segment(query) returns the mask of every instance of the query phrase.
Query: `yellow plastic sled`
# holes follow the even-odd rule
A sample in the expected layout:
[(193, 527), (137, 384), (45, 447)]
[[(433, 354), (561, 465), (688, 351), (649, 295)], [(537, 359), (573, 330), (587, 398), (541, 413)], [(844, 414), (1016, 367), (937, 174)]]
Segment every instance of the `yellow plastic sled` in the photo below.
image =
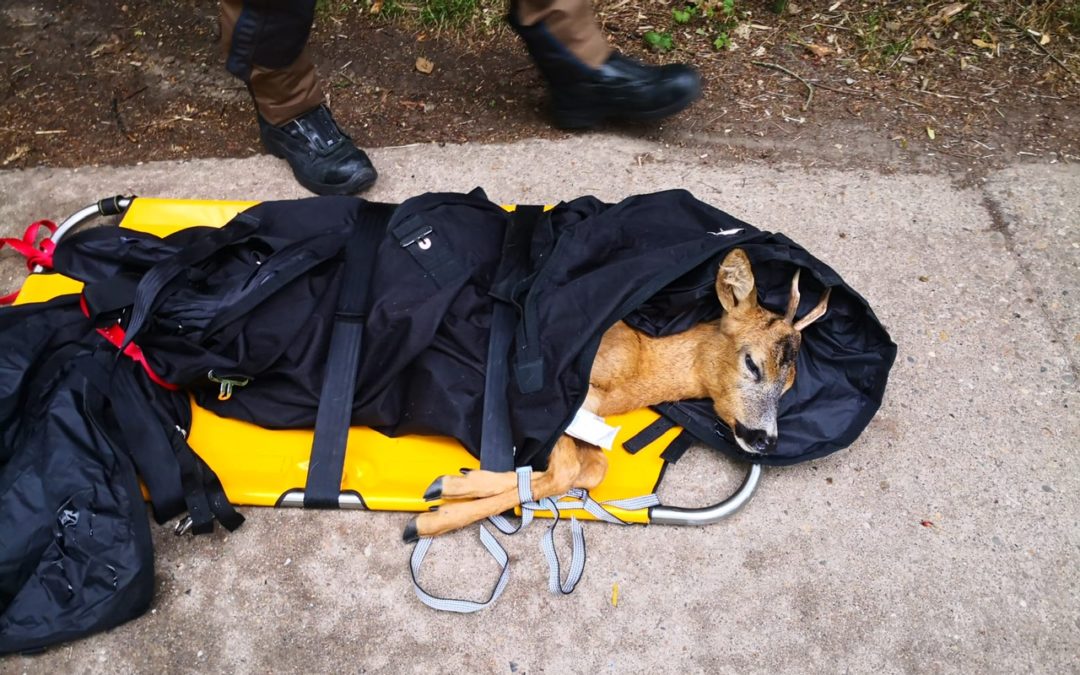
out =
[[(242, 421), (222, 418), (193, 404), (193, 417), (189, 443), (218, 476), (231, 503), (238, 505), (275, 506), (302, 506), (313, 434), (311, 430), (268, 430)], [(392, 438), (367, 428), (353, 428), (349, 435), (339, 503), (342, 508), (400, 511), (426, 511), (430, 505), (422, 496), (426, 488), (440, 475), (457, 473), (461, 467), (476, 468), (480, 463), (453, 438), (416, 435)], [(258, 202), (214, 201), (114, 197), (86, 207), (64, 221), (52, 238), (55, 242), (77, 225), (97, 216), (123, 214), (120, 226), (164, 236), (191, 226), (222, 226), (238, 213)], [(683, 430), (675, 426), (631, 454), (623, 445), (660, 419), (657, 413), (646, 409), (608, 418), (607, 423), (620, 428), (615, 445), (608, 455), (609, 467), (604, 482), (590, 493), (598, 501), (619, 500), (654, 493), (667, 463), (660, 455)], [(628, 522), (663, 524), (709, 524), (732, 514), (750, 500), (761, 474), (760, 465), (752, 465), (738, 492), (710, 507), (688, 508), (661, 505), (631, 512), (610, 506), (611, 513)], [(54, 273), (36, 273), (27, 277), (16, 303), (21, 304), (44, 301), (59, 295), (79, 292), (81, 283)], [(593, 518), (586, 512), (578, 513), (582, 519)]]

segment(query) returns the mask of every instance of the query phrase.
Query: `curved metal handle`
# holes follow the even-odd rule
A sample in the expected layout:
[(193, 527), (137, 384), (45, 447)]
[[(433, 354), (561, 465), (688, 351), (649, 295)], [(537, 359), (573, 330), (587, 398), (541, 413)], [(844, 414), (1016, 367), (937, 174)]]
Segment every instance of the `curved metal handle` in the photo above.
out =
[(57, 243), (67, 232), (94, 217), (121, 214), (129, 207), (134, 197), (117, 196), (100, 200), (81, 209), (67, 218), (58, 226), (57, 230), (50, 238)]
[(762, 473), (761, 464), (752, 464), (749, 469), (743, 482), (735, 493), (723, 501), (714, 505), (695, 508), (674, 507), (661, 505), (650, 508), (649, 524), (676, 525), (708, 525), (719, 521), (732, 515), (748, 503), (756, 490)]
[[(81, 209), (64, 220), (57, 228), (56, 232), (49, 237), (54, 243), (58, 243), (70, 230), (95, 217), (121, 214), (129, 207), (134, 197), (117, 196), (104, 199)], [(32, 271), (39, 274), (45, 270), (38, 264)]]

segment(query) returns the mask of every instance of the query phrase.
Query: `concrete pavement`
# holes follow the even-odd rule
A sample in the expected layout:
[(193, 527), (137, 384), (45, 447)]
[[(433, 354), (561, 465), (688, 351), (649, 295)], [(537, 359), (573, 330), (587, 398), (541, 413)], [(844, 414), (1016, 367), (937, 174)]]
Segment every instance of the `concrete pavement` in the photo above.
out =
[[(946, 176), (713, 162), (707, 144), (692, 152), (604, 134), (497, 146), (420, 146), (370, 151), (382, 176), (369, 198), (394, 202), (425, 191), (485, 188), (493, 201), (540, 204), (590, 193), (611, 201), (631, 194), (680, 187), (760, 227), (785, 232), (831, 265), (868, 299), (901, 348), (883, 409), (854, 447), (823, 460), (768, 472), (750, 507), (728, 521), (705, 528), (586, 526), (590, 557), (583, 582), (571, 597), (550, 596), (538, 550), (539, 529), (506, 540), (514, 568), (511, 583), (498, 605), (470, 617), (437, 613), (421, 605), (411, 592), (402, 514), (245, 509), (248, 522), (234, 534), (182, 539), (156, 526), (158, 593), (152, 613), (117, 629), (33, 657), (0, 658), (0, 672), (552, 672), (1075, 672), (1080, 661), (1080, 397), (1080, 169), (1074, 165), (1018, 165), (993, 174), (979, 187), (957, 188)], [(36, 218), (59, 218), (103, 196), (121, 193), (171, 197), (269, 199), (304, 195), (281, 163), (268, 157), (118, 167), (0, 172), (0, 220), (6, 237)], [(480, 594), (496, 573), (469, 531), (438, 541), (425, 580), (435, 592)], [(668, 503), (706, 504), (737, 485), (740, 468), (699, 448), (670, 470), (661, 494)], [(4, 256), (0, 281), (13, 282), (20, 268)], [(618, 583), (618, 607), (609, 601)]]

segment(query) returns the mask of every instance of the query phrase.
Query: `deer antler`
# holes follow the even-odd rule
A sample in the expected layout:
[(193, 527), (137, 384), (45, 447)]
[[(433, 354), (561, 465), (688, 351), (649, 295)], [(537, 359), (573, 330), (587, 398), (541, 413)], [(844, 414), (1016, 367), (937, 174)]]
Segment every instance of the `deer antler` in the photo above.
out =
[(800, 302), (801, 296), (799, 290), (799, 283), (801, 268), (797, 268), (792, 280), (791, 287), (791, 292), (784, 320), (789, 326), (793, 323), (796, 312)]
[(829, 297), (831, 293), (831, 288), (827, 288), (823, 294), (819, 302), (810, 312), (793, 325), (794, 330), (800, 332), (826, 313)]

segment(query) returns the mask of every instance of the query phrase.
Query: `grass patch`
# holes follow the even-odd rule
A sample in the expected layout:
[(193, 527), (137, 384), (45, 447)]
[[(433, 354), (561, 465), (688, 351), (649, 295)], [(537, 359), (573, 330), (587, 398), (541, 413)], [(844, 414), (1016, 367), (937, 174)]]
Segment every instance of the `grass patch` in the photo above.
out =
[(666, 52), (676, 48), (680, 43), (688, 49), (694, 49), (703, 42), (718, 50), (728, 49), (732, 44), (730, 33), (739, 23), (740, 13), (736, 8), (736, 0), (687, 0), (683, 2), (676, 2), (671, 5), (670, 25), (659, 27), (644, 34), (643, 38), (646, 44), (655, 51)]
[(505, 11), (505, 3), (497, 0), (317, 0), (316, 9), (317, 17), (342, 17), (349, 14), (369, 14), (378, 20), (401, 21), (408, 25), (440, 31), (488, 30), (501, 21)]

